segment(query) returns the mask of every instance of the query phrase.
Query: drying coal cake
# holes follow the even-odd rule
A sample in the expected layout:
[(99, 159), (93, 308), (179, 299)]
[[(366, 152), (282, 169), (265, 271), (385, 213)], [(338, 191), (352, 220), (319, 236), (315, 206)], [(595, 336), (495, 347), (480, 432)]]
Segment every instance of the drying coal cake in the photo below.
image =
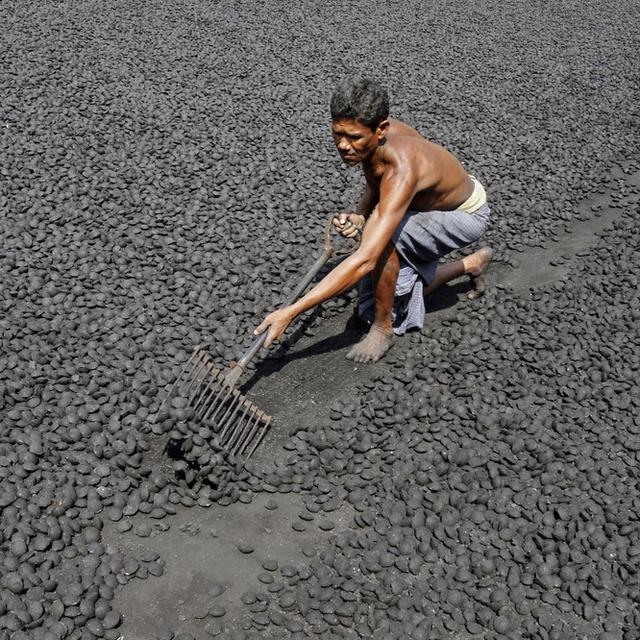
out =
[[(253, 620), (249, 629), (228, 627), (224, 607), (212, 604), (205, 633), (227, 638), (508, 638), (638, 640), (640, 543), (638, 339), (638, 190), (607, 177), (615, 162), (638, 153), (637, 10), (634, 3), (444, 2), (257, 3), (253, 2), (34, 2), (7, 0), (2, 5), (0, 60), (0, 639), (118, 639), (122, 616), (112, 605), (115, 591), (128, 582), (162, 576), (165, 561), (151, 552), (128, 554), (102, 540), (105, 524), (127, 532), (140, 512), (157, 521), (157, 534), (180, 508), (237, 500), (260, 491), (299, 491), (312, 501), (327, 532), (332, 529), (331, 513), (347, 500), (357, 512), (350, 531), (337, 533), (305, 567), (264, 567), (262, 593), (245, 598)], [(162, 393), (193, 345), (210, 339), (221, 363), (238, 357), (258, 320), (281, 300), (319, 241), (327, 214), (354, 206), (362, 178), (341, 166), (329, 135), (328, 102), (332, 87), (348, 73), (382, 79), (392, 94), (392, 113), (451, 150), (487, 185), (495, 221), (487, 237), (502, 265), (517, 265), (527, 249), (552, 243), (568, 223), (576, 222), (577, 203), (595, 191), (608, 193), (620, 216), (587, 253), (576, 257), (568, 277), (521, 295), (494, 288), (480, 302), (400, 342), (382, 363), (374, 383), (334, 405), (331, 422), (298, 427), (286, 455), (259, 474), (209, 451), (203, 425), (149, 427)], [(149, 462), (148, 452), (172, 431), (179, 434), (183, 456), (166, 469)], [(324, 318), (350, 305), (347, 296), (323, 305)], [(162, 637), (188, 638), (190, 634), (168, 628)], [(147, 537), (153, 528), (143, 521), (134, 532)]]

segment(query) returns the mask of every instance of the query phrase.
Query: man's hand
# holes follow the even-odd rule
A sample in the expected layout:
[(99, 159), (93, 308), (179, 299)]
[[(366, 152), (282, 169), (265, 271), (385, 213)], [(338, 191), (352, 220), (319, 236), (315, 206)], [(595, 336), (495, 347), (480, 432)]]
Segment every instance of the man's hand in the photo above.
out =
[(291, 305), (268, 314), (261, 324), (258, 326), (254, 332), (255, 335), (261, 335), (267, 328), (269, 329), (267, 337), (263, 345), (264, 348), (268, 348), (274, 341), (279, 341), (287, 328), (296, 316), (291, 309)]
[(333, 218), (332, 222), (341, 236), (348, 238), (354, 238), (363, 229), (365, 222), (365, 216), (355, 213), (343, 213)]

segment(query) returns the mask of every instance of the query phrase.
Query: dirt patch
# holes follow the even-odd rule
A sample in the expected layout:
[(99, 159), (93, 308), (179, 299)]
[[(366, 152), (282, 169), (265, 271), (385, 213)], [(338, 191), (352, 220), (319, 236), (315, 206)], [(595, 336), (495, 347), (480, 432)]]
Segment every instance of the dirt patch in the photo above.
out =
[[(123, 614), (122, 637), (127, 639), (152, 640), (168, 630), (186, 632), (202, 637), (206, 630), (218, 632), (222, 627), (217, 618), (205, 613), (215, 605), (225, 608), (224, 628), (229, 630), (247, 628), (250, 623), (242, 597), (245, 592), (265, 590), (269, 585), (258, 581), (257, 576), (265, 571), (261, 564), (268, 558), (280, 566), (302, 564), (334, 534), (352, 528), (353, 513), (348, 505), (331, 515), (336, 527), (331, 531), (322, 531), (315, 520), (300, 519), (305, 507), (302, 494), (255, 495), (250, 503), (239, 502), (225, 507), (215, 504), (208, 508), (195, 507), (181, 509), (167, 521), (167, 530), (142, 540), (132, 533), (118, 534), (111, 524), (104, 532), (104, 540), (133, 556), (151, 549), (164, 559), (164, 575), (144, 581), (135, 580), (117, 592), (115, 605)], [(347, 360), (345, 356), (351, 345), (360, 338), (362, 332), (345, 326), (350, 310), (324, 320), (316, 329), (310, 330), (285, 353), (262, 361), (244, 384), (243, 391), (262, 409), (273, 416), (273, 426), (253, 459), (257, 468), (290, 455), (290, 433), (300, 427), (329, 420), (334, 404), (351, 402), (358, 388), (386, 371), (388, 365), (360, 365)], [(574, 260), (588, 259), (588, 250), (603, 230), (615, 222), (619, 208), (637, 203), (637, 196), (622, 197), (610, 207), (611, 193), (601, 193), (580, 204), (580, 217), (565, 229), (549, 247), (523, 253), (520, 268), (493, 267), (490, 285), (523, 291), (565, 277)], [(464, 295), (470, 288), (465, 280), (445, 287), (430, 300), (428, 322), (436, 323), (472, 304)], [(623, 167), (613, 177), (613, 181), (626, 180), (629, 186), (640, 184), (640, 171), (626, 175)], [(409, 339), (398, 341), (394, 349), (408, 348)], [(251, 553), (241, 553), (238, 544), (254, 549)], [(163, 462), (156, 446), (156, 463)], [(220, 585), (224, 592), (214, 596)]]
[(518, 266), (508, 269), (501, 266), (494, 270), (494, 281), (514, 290), (526, 289), (562, 279), (567, 275), (574, 259), (588, 259), (589, 249), (606, 228), (615, 223), (622, 208), (637, 205), (638, 195), (626, 196), (615, 191), (620, 184), (634, 189), (640, 183), (640, 171), (627, 172), (629, 167), (634, 165), (631, 160), (613, 170), (609, 189), (602, 189), (579, 204), (577, 218), (565, 226), (564, 230), (555, 237), (555, 241), (543, 249), (528, 249), (515, 261)]
[[(330, 515), (335, 529), (323, 532), (318, 525), (319, 519), (303, 520), (298, 516), (306, 511), (302, 496), (295, 494), (263, 495), (255, 496), (249, 504), (239, 502), (226, 507), (215, 505), (209, 508), (194, 507), (180, 510), (169, 522), (169, 528), (161, 533), (142, 539), (130, 532), (118, 535), (111, 526), (104, 533), (105, 539), (118, 546), (127, 556), (139, 557), (150, 551), (158, 554), (164, 561), (164, 575), (146, 580), (135, 579), (117, 593), (115, 605), (123, 614), (122, 637), (127, 640), (153, 640), (164, 632), (190, 632), (200, 639), (208, 629), (217, 628), (217, 606), (225, 609), (224, 626), (229, 629), (240, 628), (247, 622), (246, 606), (241, 599), (246, 592), (258, 593), (269, 591), (270, 585), (282, 580), (280, 569), (302, 564), (322, 548), (323, 543), (331, 536), (350, 527), (353, 514), (348, 504)], [(261, 582), (258, 577), (265, 572), (273, 577), (273, 583)], [(278, 569), (270, 570), (264, 568), (265, 561), (276, 561)], [(296, 531), (291, 526), (296, 523), (305, 527), (305, 531)]]

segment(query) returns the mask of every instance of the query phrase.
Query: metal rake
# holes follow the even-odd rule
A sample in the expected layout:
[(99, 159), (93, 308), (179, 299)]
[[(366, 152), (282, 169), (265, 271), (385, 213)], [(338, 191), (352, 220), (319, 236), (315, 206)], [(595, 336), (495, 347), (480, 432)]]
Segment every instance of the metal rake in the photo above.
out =
[[(188, 408), (216, 434), (211, 442), (212, 446), (233, 456), (251, 457), (268, 431), (272, 418), (262, 411), (236, 388), (237, 382), (251, 360), (263, 345), (267, 335), (265, 330), (254, 342), (237, 363), (233, 363), (226, 371), (217, 368), (206, 350), (206, 345), (197, 345), (183, 367), (164, 400), (157, 415), (160, 415), (170, 398), (179, 397), (187, 400), (182, 406)], [(332, 215), (325, 225), (323, 251), (285, 301), (284, 306), (291, 304), (299, 298), (309, 284), (331, 257), (346, 254), (336, 252), (331, 240)]]

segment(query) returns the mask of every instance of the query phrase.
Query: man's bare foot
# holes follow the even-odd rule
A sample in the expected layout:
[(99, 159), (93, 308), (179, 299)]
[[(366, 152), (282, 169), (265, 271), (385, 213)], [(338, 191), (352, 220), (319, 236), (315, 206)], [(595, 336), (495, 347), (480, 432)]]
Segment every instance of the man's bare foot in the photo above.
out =
[(484, 294), (486, 287), (485, 272), (491, 262), (493, 255), (493, 250), (489, 247), (484, 247), (465, 259), (470, 261), (468, 274), (472, 284), (473, 289), (467, 293), (468, 299), (473, 300), (477, 299)]
[(373, 324), (370, 329), (366, 337), (356, 344), (349, 352), (346, 357), (351, 360), (362, 363), (375, 362), (379, 360), (393, 344), (393, 332), (389, 332)]

